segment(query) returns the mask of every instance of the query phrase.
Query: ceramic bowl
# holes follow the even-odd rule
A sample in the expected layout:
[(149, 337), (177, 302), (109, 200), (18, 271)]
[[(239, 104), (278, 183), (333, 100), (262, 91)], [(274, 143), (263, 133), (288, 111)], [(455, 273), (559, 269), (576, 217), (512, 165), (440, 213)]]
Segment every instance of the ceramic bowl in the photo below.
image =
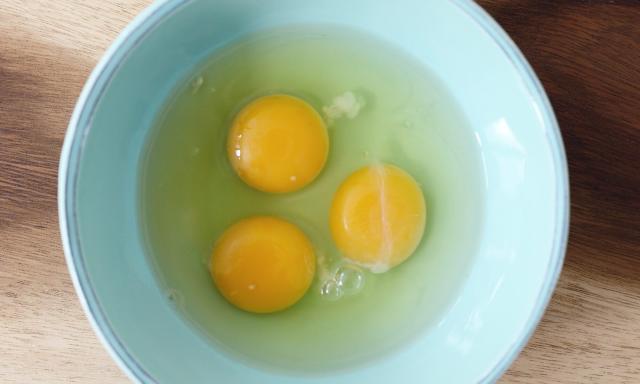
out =
[[(170, 0), (151, 5), (122, 32), (92, 73), (80, 97), (70, 123), (62, 153), (59, 176), (59, 210), (62, 236), (69, 269), (83, 306), (97, 334), (120, 367), (135, 381), (167, 383), (418, 383), (474, 383), (495, 381), (522, 349), (543, 314), (559, 274), (567, 241), (568, 209), (567, 166), (558, 126), (546, 95), (530, 66), (508, 36), (480, 7), (468, 0), (400, 0), (391, 2), (360, 0), (299, 1), (295, 0)], [(486, 202), (482, 236), (469, 274), (454, 301), (439, 320), (406, 347), (373, 364), (321, 375), (303, 376), (264, 371), (233, 360), (201, 337), (166, 301), (146, 258), (138, 221), (138, 174), (142, 148), (152, 120), (180, 79), (217, 48), (247, 33), (284, 24), (336, 23), (367, 31), (401, 48), (425, 64), (444, 83), (466, 115), (481, 152)]]

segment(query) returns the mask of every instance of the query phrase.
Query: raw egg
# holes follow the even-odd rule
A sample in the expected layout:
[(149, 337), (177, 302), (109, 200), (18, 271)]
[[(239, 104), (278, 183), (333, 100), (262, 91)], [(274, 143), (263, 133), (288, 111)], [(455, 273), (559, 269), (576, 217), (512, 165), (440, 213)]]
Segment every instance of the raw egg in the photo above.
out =
[(267, 313), (279, 311), (290, 307), (303, 297), (314, 277), (316, 265), (316, 257), (311, 243), (303, 232), (296, 226), (282, 219), (266, 216), (256, 216), (239, 221), (227, 229), (216, 242), (211, 257), (210, 272), (214, 282), (219, 291), (230, 303), (243, 310), (256, 313)]
[(316, 110), (307, 103), (299, 98), (283, 94), (277, 94), (259, 98), (246, 105), (236, 116), (232, 124), (227, 144), (228, 157), (235, 171), (242, 180), (252, 187), (261, 191), (275, 193), (282, 193), (295, 191), (311, 183), (321, 171), (327, 159), (329, 144), (327, 129), (322, 118)]
[(359, 169), (348, 177), (341, 185), (335, 194), (330, 211), (330, 227), (333, 238), (338, 248), (346, 258), (376, 273), (384, 272), (406, 260), (415, 250), (419, 244), (423, 235), (426, 221), (426, 206), (422, 191), (416, 181), (405, 171), (393, 165), (377, 164)]

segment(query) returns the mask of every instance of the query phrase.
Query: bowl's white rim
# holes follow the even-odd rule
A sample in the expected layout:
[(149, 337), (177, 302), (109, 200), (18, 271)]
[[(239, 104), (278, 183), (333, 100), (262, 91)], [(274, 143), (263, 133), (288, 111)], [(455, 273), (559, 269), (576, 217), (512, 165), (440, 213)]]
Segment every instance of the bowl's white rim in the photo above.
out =
[[(133, 357), (115, 333), (99, 303), (87, 276), (80, 248), (75, 207), (75, 190), (79, 164), (71, 158), (75, 150), (81, 153), (90, 123), (80, 127), (81, 118), (89, 121), (100, 95), (104, 92), (108, 81), (117, 70), (124, 57), (149, 33), (164, 19), (192, 0), (162, 0), (154, 3), (138, 15), (120, 34), (104, 54), (90, 75), (79, 97), (69, 123), (60, 158), (58, 184), (58, 209), (62, 243), (68, 268), (76, 291), (84, 311), (94, 331), (113, 359), (133, 382), (158, 382)], [(567, 162), (559, 127), (549, 100), (539, 80), (519, 49), (502, 28), (478, 5), (470, 0), (448, 0), (455, 4), (476, 22), (498, 45), (516, 68), (530, 94), (542, 109), (549, 145), (553, 154), (558, 189), (556, 199), (557, 207), (552, 256), (539, 296), (521, 335), (484, 378), (480, 379), (481, 383), (494, 382), (503, 374), (527, 343), (541, 319), (550, 300), (561, 271), (567, 244), (569, 224), (569, 186)]]
[(542, 286), (535, 304), (524, 327), (524, 331), (486, 376), (478, 382), (483, 383), (494, 383), (506, 371), (526, 345), (533, 334), (545, 311), (550, 301), (561, 272), (568, 242), (570, 210), (570, 194), (568, 165), (562, 137), (556, 117), (547, 95), (541, 83), (530, 65), (515, 43), (496, 21), (481, 7), (470, 0), (450, 0), (470, 16), (493, 40), (501, 49), (517, 70), (532, 99), (541, 106), (541, 113), (547, 130), (546, 135), (552, 153), (556, 176), (557, 189), (555, 198), (558, 208), (556, 212), (553, 244), (550, 258)]

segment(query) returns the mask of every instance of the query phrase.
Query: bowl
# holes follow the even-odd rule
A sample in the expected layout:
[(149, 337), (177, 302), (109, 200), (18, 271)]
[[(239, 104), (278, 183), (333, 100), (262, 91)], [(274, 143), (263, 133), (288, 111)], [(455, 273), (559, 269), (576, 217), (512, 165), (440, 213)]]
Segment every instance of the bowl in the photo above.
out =
[[(79, 98), (69, 126), (61, 156), (59, 178), (59, 210), (62, 238), (69, 270), (82, 305), (96, 333), (119, 366), (136, 382), (348, 383), (425, 382), (479, 383), (496, 381), (529, 339), (549, 300), (561, 269), (567, 238), (569, 205), (567, 166), (558, 126), (546, 95), (530, 66), (502, 29), (475, 3), (465, 0), (374, 2), (363, 0), (342, 1), (168, 0), (150, 6), (123, 31), (93, 71)], [(143, 145), (152, 121), (179, 80), (214, 50), (248, 33), (287, 24), (332, 23), (360, 29), (396, 45), (426, 65), (445, 85), (464, 112), (481, 153), (485, 193), (485, 210), (481, 237), (468, 275), (454, 300), (440, 318), (407, 346), (374, 363), (347, 370), (307, 375), (272, 372), (238, 362), (205, 340), (169, 305), (148, 261), (138, 220), (138, 173)]]

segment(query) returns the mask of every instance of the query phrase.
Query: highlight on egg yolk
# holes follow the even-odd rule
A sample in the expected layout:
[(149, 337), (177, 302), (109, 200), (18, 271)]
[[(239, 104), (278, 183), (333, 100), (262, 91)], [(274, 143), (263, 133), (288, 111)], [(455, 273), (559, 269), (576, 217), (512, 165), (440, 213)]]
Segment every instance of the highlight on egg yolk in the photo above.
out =
[(210, 272), (214, 282), (220, 293), (231, 303), (241, 309), (256, 313), (267, 313), (279, 311), (290, 307), (303, 297), (311, 284), (315, 273), (316, 261), (314, 250), (306, 235), (296, 226), (282, 219), (266, 216), (257, 216), (239, 221), (228, 228), (216, 242), (211, 257)]
[(300, 189), (314, 180), (322, 170), (328, 155), (329, 141), (326, 127), (320, 115), (309, 104), (298, 98), (282, 94), (276, 94), (259, 98), (250, 103), (239, 112), (233, 121), (227, 144), (228, 157), (234, 169), (241, 179), (249, 185), (264, 192), (279, 193), (291, 192)]
[(397, 166), (378, 164), (362, 168), (353, 173), (341, 184), (334, 197), (330, 212), (330, 227), (333, 238), (339, 250), (349, 259), (377, 273), (384, 272), (406, 260), (415, 250), (419, 244), (424, 232), (426, 217), (426, 207), (422, 192), (416, 181), (407, 173)]

